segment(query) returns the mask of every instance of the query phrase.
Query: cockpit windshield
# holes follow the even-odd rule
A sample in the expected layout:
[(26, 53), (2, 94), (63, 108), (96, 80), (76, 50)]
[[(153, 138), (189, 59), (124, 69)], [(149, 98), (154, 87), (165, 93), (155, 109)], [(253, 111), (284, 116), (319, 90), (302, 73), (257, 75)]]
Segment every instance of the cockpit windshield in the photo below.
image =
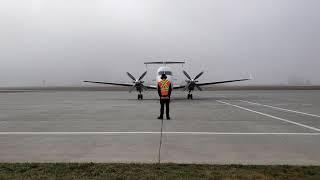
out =
[(170, 71), (159, 71), (158, 75), (166, 74), (167, 75), (171, 75), (172, 77), (172, 72)]

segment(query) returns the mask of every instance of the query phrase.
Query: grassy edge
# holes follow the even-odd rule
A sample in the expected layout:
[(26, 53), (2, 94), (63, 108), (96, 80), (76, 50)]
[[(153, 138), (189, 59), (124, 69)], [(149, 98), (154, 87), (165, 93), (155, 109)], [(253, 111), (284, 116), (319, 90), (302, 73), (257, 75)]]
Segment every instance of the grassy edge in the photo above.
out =
[(173, 164), (171, 163), (158, 165), (158, 164), (127, 163), (125, 164), (119, 163), (39, 163), (0, 163), (0, 179), (320, 179), (320, 166), (297, 166), (275, 165), (265, 166), (267, 165), (219, 165), (197, 164)]

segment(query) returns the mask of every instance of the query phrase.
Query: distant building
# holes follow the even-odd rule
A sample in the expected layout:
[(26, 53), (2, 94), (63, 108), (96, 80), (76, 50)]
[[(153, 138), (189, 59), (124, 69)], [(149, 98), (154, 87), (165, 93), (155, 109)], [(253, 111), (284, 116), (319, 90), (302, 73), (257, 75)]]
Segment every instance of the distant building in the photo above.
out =
[(297, 86), (308, 86), (312, 85), (311, 81), (309, 80), (307, 80), (301, 77), (296, 76), (292, 76), (288, 78), (288, 85)]

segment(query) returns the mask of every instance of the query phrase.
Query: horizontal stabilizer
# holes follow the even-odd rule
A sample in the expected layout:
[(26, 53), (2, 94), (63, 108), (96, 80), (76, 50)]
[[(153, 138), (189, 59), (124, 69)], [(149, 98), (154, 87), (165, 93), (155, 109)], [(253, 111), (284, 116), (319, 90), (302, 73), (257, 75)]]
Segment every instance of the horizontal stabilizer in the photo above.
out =
[(185, 64), (185, 62), (183, 61), (158, 61), (154, 62), (145, 62), (144, 64), (148, 65), (151, 64)]

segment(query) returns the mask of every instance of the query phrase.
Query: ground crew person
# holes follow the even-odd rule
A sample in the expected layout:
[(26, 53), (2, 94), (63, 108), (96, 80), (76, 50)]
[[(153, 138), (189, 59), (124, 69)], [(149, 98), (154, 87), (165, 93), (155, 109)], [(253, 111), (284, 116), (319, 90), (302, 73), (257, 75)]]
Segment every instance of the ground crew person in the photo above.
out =
[(163, 75), (162, 73), (161, 80), (158, 84), (158, 92), (160, 99), (161, 108), (160, 109), (160, 117), (159, 115), (158, 119), (163, 119), (164, 109), (164, 105), (166, 105), (166, 114), (167, 120), (169, 120), (171, 119), (169, 113), (170, 95), (171, 97), (172, 87), (171, 83), (168, 79), (167, 81), (167, 77), (164, 73)]

